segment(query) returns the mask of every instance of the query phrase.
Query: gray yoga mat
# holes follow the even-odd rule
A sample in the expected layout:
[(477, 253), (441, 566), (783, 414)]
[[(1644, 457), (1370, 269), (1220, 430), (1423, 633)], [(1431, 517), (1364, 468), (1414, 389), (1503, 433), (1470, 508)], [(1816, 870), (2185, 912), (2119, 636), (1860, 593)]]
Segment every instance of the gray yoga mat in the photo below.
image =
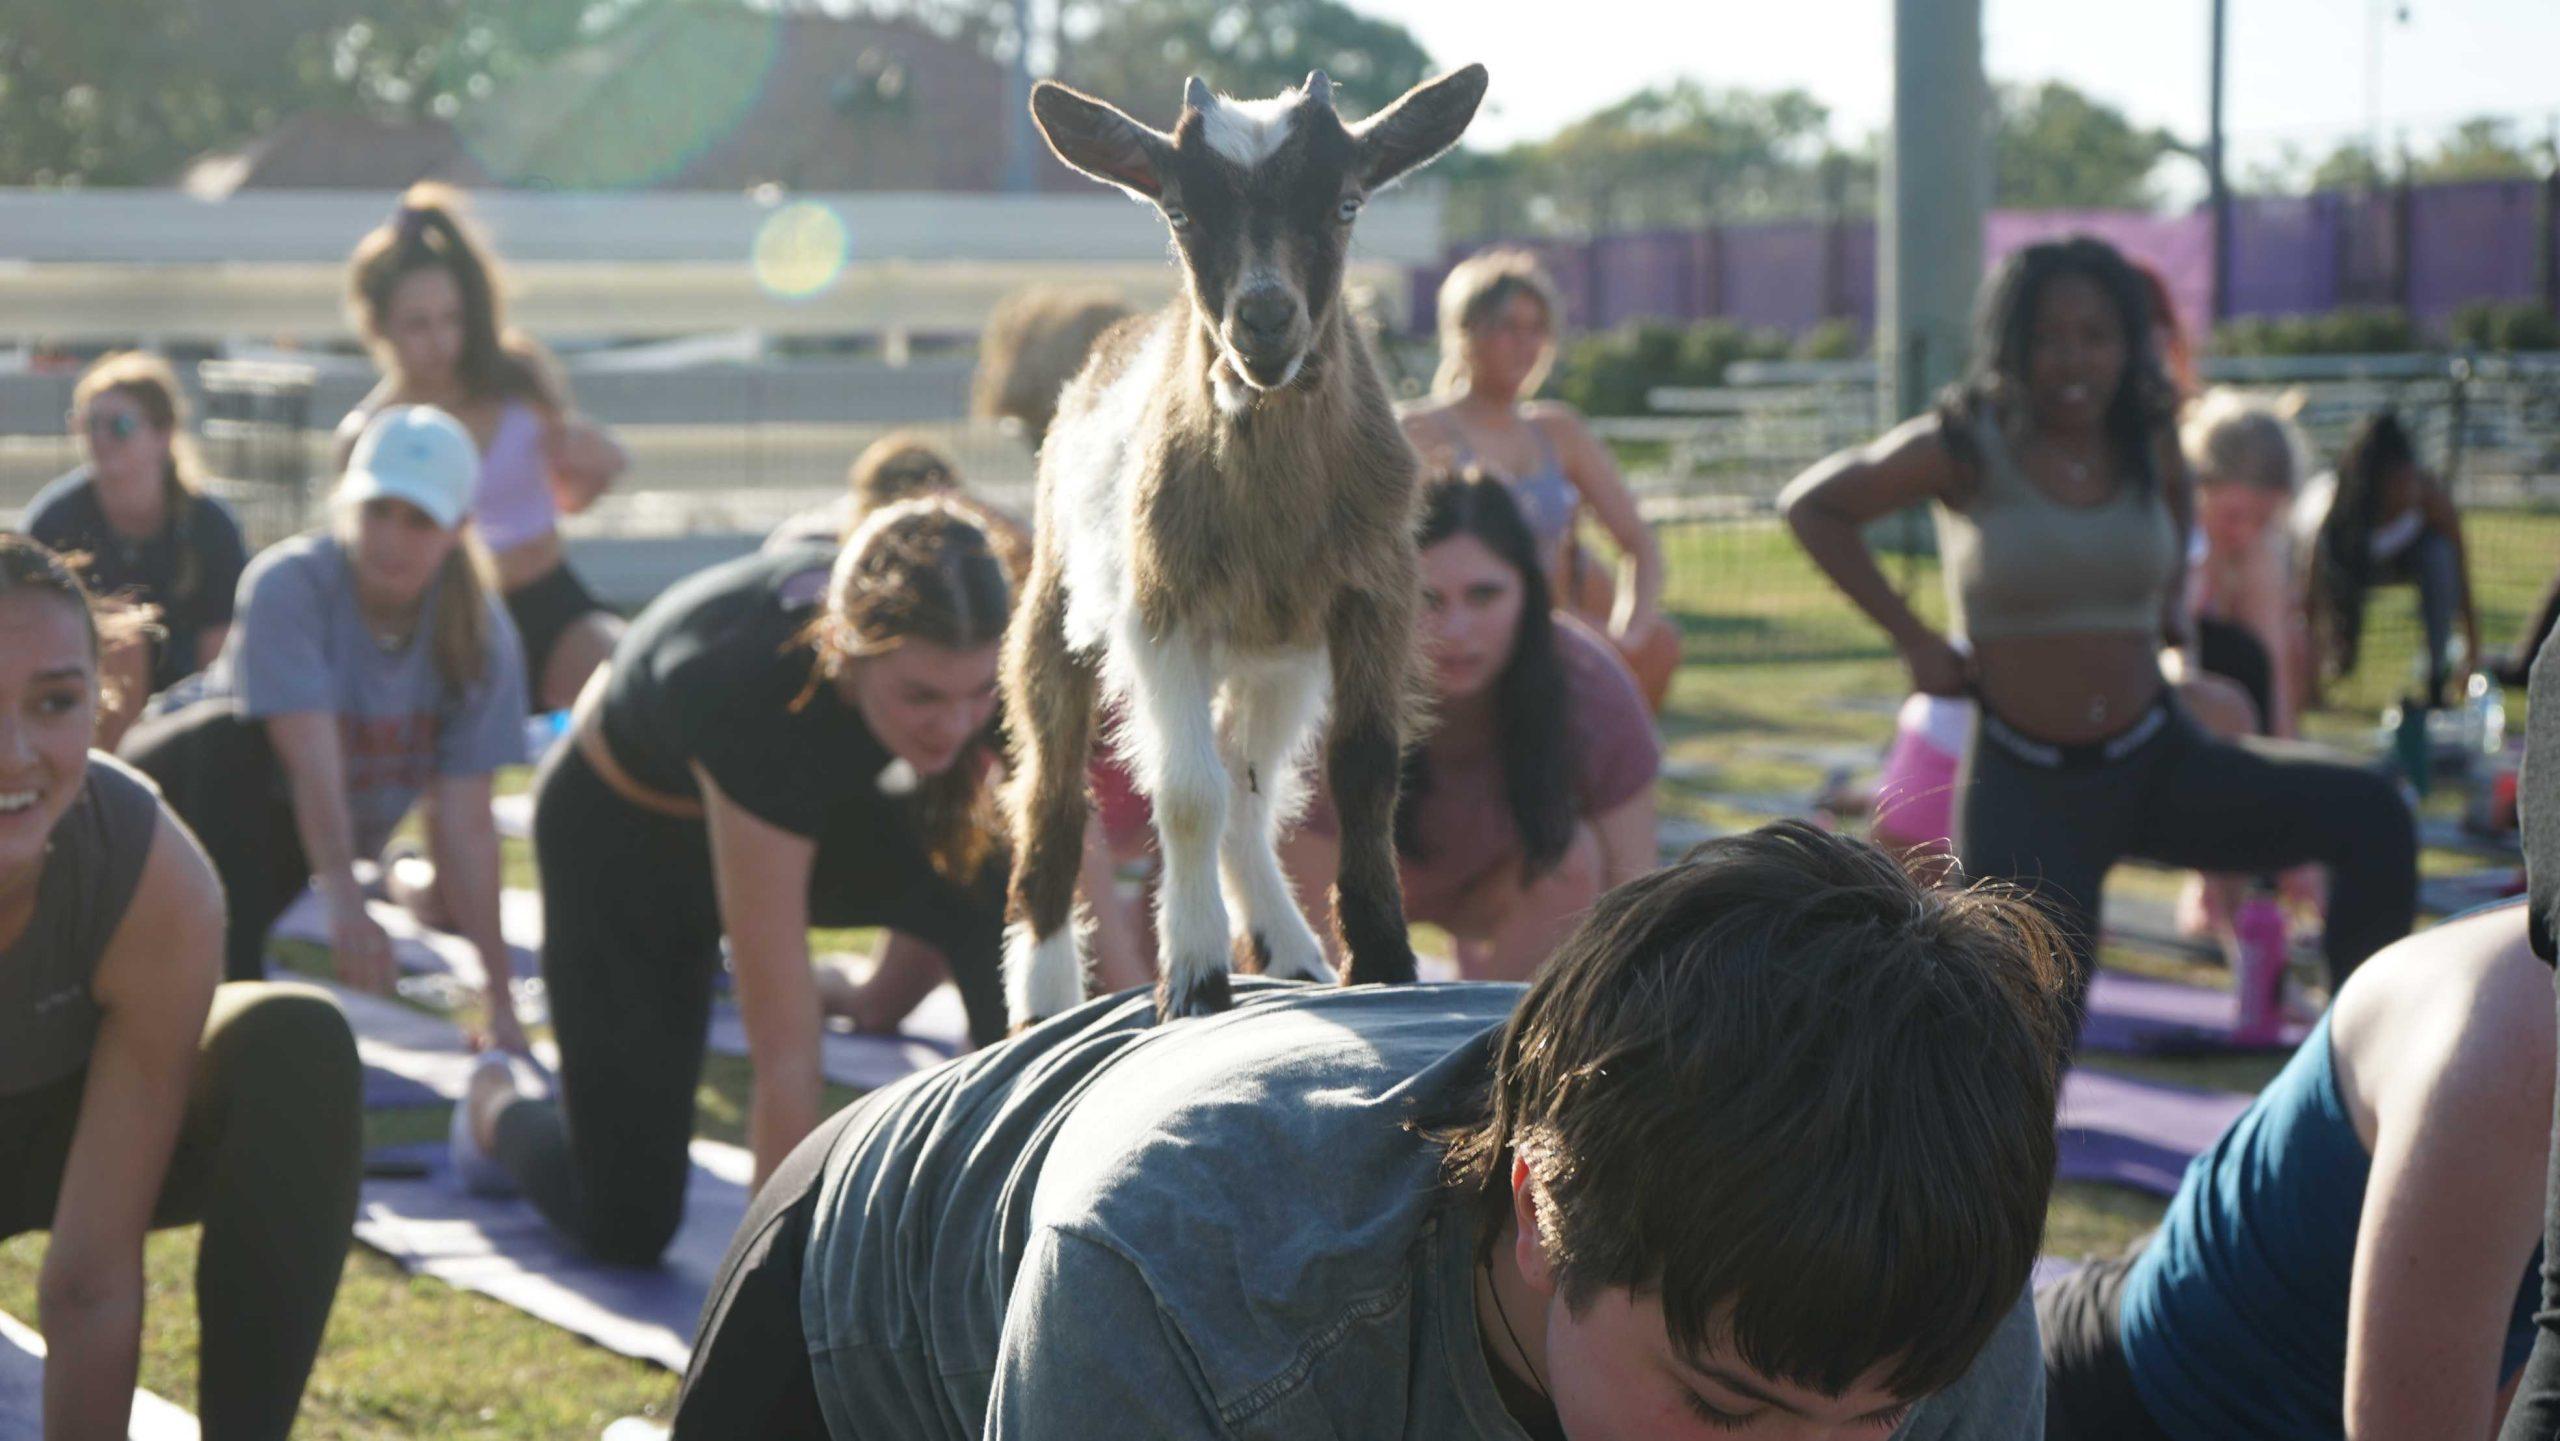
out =
[[(33, 1328), (0, 1312), (0, 1441), (42, 1441), (42, 1380), (45, 1350), (41, 1337)], [(200, 1430), (195, 1418), (180, 1407), (146, 1391), (137, 1391), (127, 1433), (131, 1441), (198, 1441)]]
[[(930, 993), (895, 1035), (864, 1035), (833, 1023), (822, 1036), (822, 1067), (829, 1081), (865, 1092), (969, 1049), (966, 1014), (955, 987), (945, 984)], [(372, 900), (368, 911), (392, 938), (400, 970), (412, 976), (445, 976), (476, 991), (484, 979), (476, 951), (460, 938), (422, 926), (404, 907)], [(502, 894), (501, 923), (520, 976), (537, 976), (541, 929), (539, 893), (510, 889)], [(327, 920), (316, 894), (306, 890), (270, 932), (275, 937), (326, 945)], [(744, 1027), (726, 996), (716, 1001), (707, 1040), (713, 1053), (743, 1056), (747, 1051)], [(368, 1105), (415, 1104), (391, 1099), (400, 1094), (394, 1081), (368, 1078)], [(383, 1086), (384, 1101), (372, 1101), (375, 1085)]]
[[(682, 1370), (708, 1284), (746, 1207), (752, 1158), (742, 1148), (696, 1139), (683, 1224), (662, 1266), (648, 1268), (607, 1267), (581, 1256), (522, 1199), (473, 1196), (453, 1182), (441, 1143), (378, 1150), (368, 1156), (355, 1236), (409, 1271), (480, 1293), (623, 1354)], [(450, 1099), (460, 1095), (473, 1061), (457, 1027), (394, 1002), (338, 988), (366, 1064)], [(540, 1046), (545, 1064), (556, 1065), (556, 1053)]]

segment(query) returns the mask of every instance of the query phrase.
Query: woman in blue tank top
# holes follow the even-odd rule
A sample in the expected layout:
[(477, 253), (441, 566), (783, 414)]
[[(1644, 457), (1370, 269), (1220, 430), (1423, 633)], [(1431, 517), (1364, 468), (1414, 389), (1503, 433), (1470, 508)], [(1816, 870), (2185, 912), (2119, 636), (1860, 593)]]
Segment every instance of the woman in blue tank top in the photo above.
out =
[(2048, 1435), (2055, 1438), (2263, 1437), (2268, 1438), (2488, 1437), (2496, 1426), (2533, 1337), (2542, 1182), (2549, 1142), (2555, 1036), (2548, 970), (2531, 954), (2524, 906), (2509, 903), (2386, 948), (2361, 967), (2285, 1070), (2190, 1169), (2159, 1230), (2131, 1256), (2097, 1263), (2043, 1290), (2038, 1304), (2048, 1367)]

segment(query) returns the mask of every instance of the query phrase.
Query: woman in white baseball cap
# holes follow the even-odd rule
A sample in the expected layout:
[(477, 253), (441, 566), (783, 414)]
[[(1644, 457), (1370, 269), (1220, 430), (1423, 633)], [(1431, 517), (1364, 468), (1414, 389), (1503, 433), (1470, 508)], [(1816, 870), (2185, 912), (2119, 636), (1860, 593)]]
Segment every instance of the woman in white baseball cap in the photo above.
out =
[(242, 579), (234, 629), (198, 691), (134, 729), (123, 754), (153, 777), (211, 854), (230, 900), (225, 972), (235, 980), (261, 976), (266, 932), (307, 881), (315, 883), (327, 910), (333, 960), (341, 979), (380, 990), (393, 979), (389, 939), (366, 912), (352, 863), (377, 855), (415, 803), (425, 802), (427, 848), (455, 928), (476, 947), (488, 979), (489, 1040), (511, 1051), (525, 1048), (507, 986), (512, 971), (498, 921), (499, 846), (490, 808), (492, 772), (524, 760), (525, 683), (518, 633), (491, 589), (486, 556), (464, 528), (479, 456), (466, 428), (432, 406), (387, 408), (364, 429), (333, 498), (329, 527), (282, 542), (256, 558)]

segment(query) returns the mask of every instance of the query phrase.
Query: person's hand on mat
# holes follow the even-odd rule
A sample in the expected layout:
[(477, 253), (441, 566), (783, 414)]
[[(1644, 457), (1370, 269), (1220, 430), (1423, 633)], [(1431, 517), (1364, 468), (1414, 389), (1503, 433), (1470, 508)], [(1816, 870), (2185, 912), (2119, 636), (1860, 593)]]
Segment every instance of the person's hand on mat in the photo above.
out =
[(1921, 635), (1900, 644), (1899, 650), (1912, 678), (1913, 688), (1925, 694), (1941, 696), (1963, 696), (1969, 692), (1971, 667), (1969, 659), (1941, 634), (1925, 630)]
[(330, 917), (331, 959), (339, 979), (360, 989), (385, 994), (392, 990), (394, 979), (393, 950), (390, 937), (359, 904), (338, 910)]

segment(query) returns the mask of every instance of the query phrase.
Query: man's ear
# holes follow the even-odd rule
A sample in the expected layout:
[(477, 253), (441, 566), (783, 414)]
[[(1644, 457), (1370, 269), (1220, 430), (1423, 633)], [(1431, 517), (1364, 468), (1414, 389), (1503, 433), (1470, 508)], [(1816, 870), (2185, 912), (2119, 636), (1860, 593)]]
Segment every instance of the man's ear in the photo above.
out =
[(1515, 1232), (1515, 1263), (1524, 1280), (1542, 1296), (1552, 1297), (1556, 1288), (1553, 1264), (1548, 1254), (1543, 1230), (1542, 1207), (1538, 1184), (1525, 1159), (1515, 1155), (1512, 1163), (1511, 1194)]

